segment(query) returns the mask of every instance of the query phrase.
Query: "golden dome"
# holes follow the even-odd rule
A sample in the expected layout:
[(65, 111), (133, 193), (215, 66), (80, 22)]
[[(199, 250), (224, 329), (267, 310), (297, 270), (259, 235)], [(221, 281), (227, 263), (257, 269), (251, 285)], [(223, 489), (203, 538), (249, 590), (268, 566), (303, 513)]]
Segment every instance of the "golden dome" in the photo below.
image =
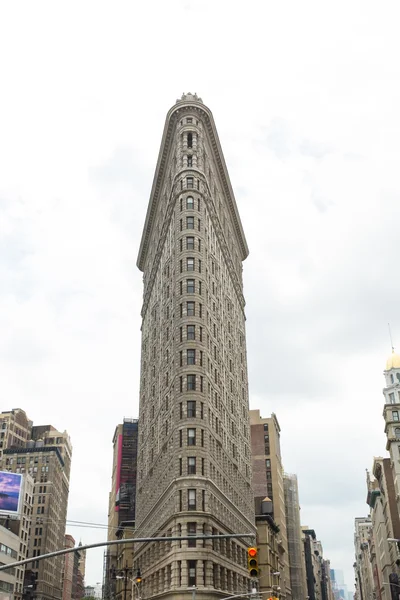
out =
[(394, 352), (394, 350), (393, 350), (391, 355), (387, 360), (386, 365), (386, 369), (387, 371), (393, 368), (400, 368), (400, 355)]

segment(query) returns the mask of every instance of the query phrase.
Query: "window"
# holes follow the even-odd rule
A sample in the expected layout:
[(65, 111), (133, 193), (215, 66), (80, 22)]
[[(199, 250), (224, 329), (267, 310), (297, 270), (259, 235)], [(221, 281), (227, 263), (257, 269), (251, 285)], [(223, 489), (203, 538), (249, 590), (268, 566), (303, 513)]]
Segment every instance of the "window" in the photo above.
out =
[(187, 561), (188, 577), (188, 587), (191, 587), (196, 586), (196, 565), (197, 561), (190, 560), (192, 561)]
[(186, 180), (187, 188), (189, 189), (193, 189), (194, 187), (194, 181), (193, 177), (187, 177)]
[(196, 444), (196, 429), (194, 428), (189, 428), (187, 431), (187, 445), (190, 446), (195, 446)]
[(195, 418), (196, 416), (196, 401), (188, 401), (187, 404), (187, 417), (190, 418)]
[(194, 209), (194, 201), (193, 197), (189, 196), (188, 196), (186, 200), (186, 206), (187, 210), (190, 210)]
[(192, 123), (192, 118), (191, 117), (187, 117), (186, 122), (189, 123), (187, 124)]
[[(187, 525), (187, 535), (190, 536), (196, 536), (196, 522), (188, 522)], [(194, 540), (188, 540), (188, 547), (191, 548), (196, 547), (196, 539), (192, 539)]]
[(187, 316), (195, 316), (195, 302), (191, 301), (187, 302)]
[(187, 375), (187, 391), (195, 391), (196, 389), (196, 375)]
[(194, 229), (194, 217), (189, 216), (187, 217), (186, 218), (186, 228), (189, 229)]
[(389, 397), (390, 403), (395, 404), (395, 397), (394, 393), (389, 393)]
[(187, 468), (188, 475), (195, 475), (196, 473), (196, 457), (188, 457), (188, 461)]
[(203, 477), (205, 474), (205, 460), (203, 457), (201, 460), (201, 473)]
[(194, 271), (195, 269), (195, 259), (191, 257), (189, 258), (187, 258), (187, 271)]
[(192, 133), (188, 133), (187, 136), (187, 146), (188, 148), (192, 148), (193, 144), (193, 135)]
[(187, 293), (194, 293), (195, 291), (195, 280), (193, 279), (188, 279), (186, 280), (187, 284)]
[(399, 412), (397, 411), (392, 411), (392, 417), (393, 421), (399, 421)]
[(182, 443), (182, 430), (179, 430), (179, 445), (181, 448), (183, 444)]
[(267, 480), (271, 480), (272, 478), (271, 471), (267, 470), (269, 471), (266, 471), (266, 478)]
[(187, 365), (195, 365), (195, 350), (193, 349), (188, 349), (187, 352)]
[(187, 157), (187, 165), (188, 167), (192, 167), (192, 157), (193, 156), (189, 155)]
[(188, 489), (188, 509), (191, 510), (196, 510), (196, 489)]
[(271, 467), (271, 463), (270, 459), (266, 459), (266, 468), (270, 468)]
[(400, 428), (398, 427), (397, 426), (394, 430), (395, 437), (396, 439), (400, 439)]
[(195, 340), (195, 326), (193, 325), (187, 325), (187, 340)]
[(179, 473), (181, 477), (182, 475), (182, 458), (179, 458)]
[(194, 250), (194, 237), (186, 237), (186, 249), (189, 250)]

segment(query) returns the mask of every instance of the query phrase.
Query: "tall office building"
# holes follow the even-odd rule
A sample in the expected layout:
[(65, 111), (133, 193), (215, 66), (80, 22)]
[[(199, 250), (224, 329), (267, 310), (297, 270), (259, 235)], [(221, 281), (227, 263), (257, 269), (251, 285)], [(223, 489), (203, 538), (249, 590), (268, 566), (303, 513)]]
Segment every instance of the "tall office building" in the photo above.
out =
[(284, 489), (283, 478), (284, 474), (280, 446), (280, 427), (276, 415), (272, 414), (270, 418), (261, 418), (259, 410), (250, 410), (251, 439), (254, 497), (257, 515), (259, 512), (261, 504), (266, 497), (272, 501), (272, 517), (279, 527), (280, 531), (278, 546), (280, 553), (280, 564), (279, 573), (272, 583), (281, 587), (280, 596), (287, 600), (292, 597), (289, 566), (289, 559)]
[[(168, 111), (137, 263), (143, 273), (144, 297), (142, 312), (142, 344), (139, 431), (138, 481), (136, 515), (137, 536), (145, 535), (254, 532), (254, 503), (251, 485), (251, 464), (242, 262), (249, 254), (212, 113), (196, 95), (186, 94)], [(221, 592), (245, 591), (249, 586), (247, 563), (246, 540), (235, 539), (230, 541), (204, 542), (188, 541), (142, 545), (137, 548), (136, 563), (142, 570), (144, 597), (185, 598), (191, 594), (190, 588), (197, 586), (197, 596), (209, 599), (221, 596)]]
[[(8, 417), (9, 413), (1, 413), (5, 415), (6, 428), (13, 428), (6, 438), (8, 447), (3, 447), (0, 459), (0, 470), (13, 472), (31, 476), (34, 480), (33, 497), (33, 511), (30, 526), (30, 535), (26, 540), (28, 556), (34, 558), (40, 555), (64, 548), (64, 540), (67, 509), (72, 448), (68, 434), (64, 431), (60, 432), (50, 425), (34, 427), (28, 419), (29, 427), (24, 428), (21, 424)], [(55, 557), (47, 560), (34, 560), (25, 569), (25, 586), (28, 596), (42, 600), (62, 600), (62, 567), (63, 557)], [(26, 416), (19, 408), (12, 412), (18, 411)]]

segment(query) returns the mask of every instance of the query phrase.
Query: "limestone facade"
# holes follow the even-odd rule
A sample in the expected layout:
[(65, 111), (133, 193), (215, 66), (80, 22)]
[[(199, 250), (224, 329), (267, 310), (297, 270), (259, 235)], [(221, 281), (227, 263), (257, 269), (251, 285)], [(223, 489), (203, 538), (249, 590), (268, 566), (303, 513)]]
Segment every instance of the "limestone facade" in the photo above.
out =
[[(255, 532), (254, 502), (251, 486), (251, 462), (244, 302), (242, 278), (242, 262), (247, 256), (248, 250), (212, 114), (196, 95), (187, 94), (177, 101), (167, 116), (138, 258), (138, 267), (143, 271), (144, 297), (142, 312), (142, 340), (136, 520), (136, 536)], [(136, 548), (135, 565), (143, 573), (142, 592), (143, 597), (185, 598), (196, 585), (198, 598), (210, 599), (249, 589), (246, 540), (190, 542), (147, 544)]]
[(284, 485), (284, 474), (280, 446), (280, 428), (278, 420), (275, 414), (267, 418), (261, 418), (259, 409), (250, 411), (253, 483), (254, 495), (256, 507), (266, 496), (272, 500), (273, 511), (272, 515), (279, 528), (278, 548), (280, 552), (280, 563), (279, 574), (274, 581), (274, 585), (281, 587), (280, 597), (289, 600), (292, 596), (289, 565), (289, 560), (285, 502)]

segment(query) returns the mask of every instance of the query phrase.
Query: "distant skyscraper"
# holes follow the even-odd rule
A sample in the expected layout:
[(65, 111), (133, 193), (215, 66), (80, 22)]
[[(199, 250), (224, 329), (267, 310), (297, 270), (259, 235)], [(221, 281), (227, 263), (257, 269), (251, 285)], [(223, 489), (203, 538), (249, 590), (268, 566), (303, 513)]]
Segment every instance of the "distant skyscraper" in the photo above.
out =
[[(251, 467), (244, 301), (242, 279), (242, 262), (249, 254), (212, 113), (196, 95), (186, 94), (172, 107), (167, 116), (137, 263), (143, 273), (144, 297), (142, 312), (142, 349), (140, 403), (139, 464), (136, 519), (138, 536), (211, 533), (254, 532), (254, 502), (251, 487)], [(162, 594), (164, 599), (188, 597), (194, 585), (209, 599), (240, 590), (249, 590), (246, 544), (243, 540), (198, 543), (194, 540), (137, 547), (136, 564), (142, 568), (144, 597)]]

